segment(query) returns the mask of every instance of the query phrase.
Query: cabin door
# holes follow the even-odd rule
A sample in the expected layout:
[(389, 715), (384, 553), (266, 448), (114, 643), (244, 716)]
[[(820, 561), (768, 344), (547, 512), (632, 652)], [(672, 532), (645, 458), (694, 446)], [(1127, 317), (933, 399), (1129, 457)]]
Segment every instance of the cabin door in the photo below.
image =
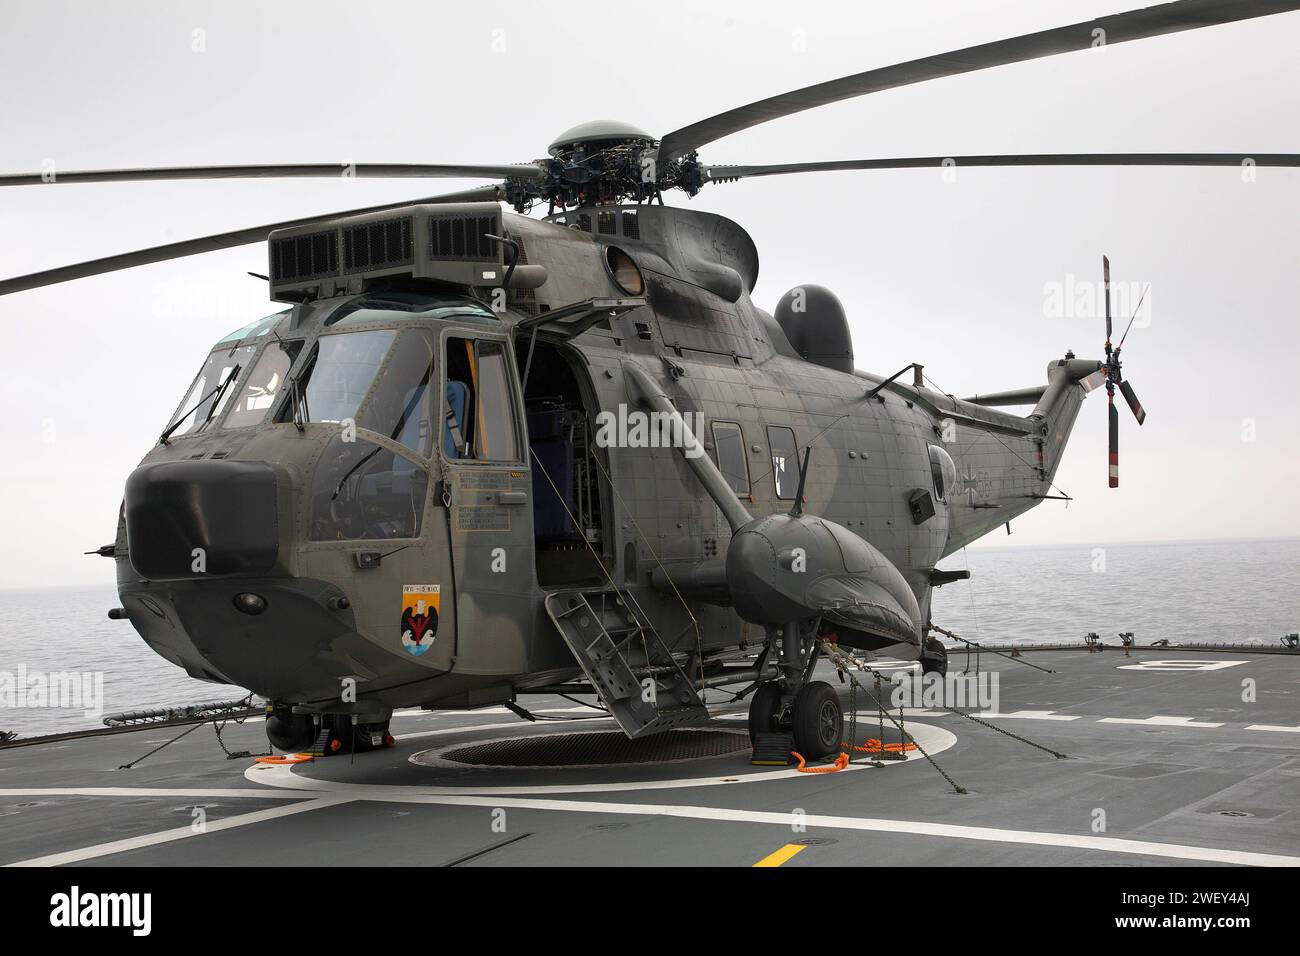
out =
[(465, 330), (449, 330), (443, 333), (443, 418), (440, 454), (445, 478), (437, 490), (445, 507), (450, 533), (458, 630), (456, 670), (461, 673), (515, 674), (527, 670), (527, 643), (532, 620), (531, 607), (535, 586), (530, 472), (525, 458), (520, 393), (509, 341), (504, 335)]

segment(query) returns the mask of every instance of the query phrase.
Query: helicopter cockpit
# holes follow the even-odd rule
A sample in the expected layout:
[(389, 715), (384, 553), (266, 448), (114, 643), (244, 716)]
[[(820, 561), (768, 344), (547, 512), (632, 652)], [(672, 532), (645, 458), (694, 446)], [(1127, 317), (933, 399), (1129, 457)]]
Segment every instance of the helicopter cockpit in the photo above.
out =
[[(163, 441), (278, 425), (334, 424), (340, 427), (321, 452), (310, 486), (309, 540), (419, 538), (429, 478), (428, 463), (436, 455), (435, 435), (446, 459), (521, 460), (505, 343), (453, 335), (440, 346), (438, 332), (442, 322), (500, 327), (500, 318), (479, 301), (461, 295), (386, 291), (321, 303), (296, 322), (291, 309), (266, 317), (223, 338), (204, 363), (164, 433)], [(445, 348), (446, 384), (437, 381), (439, 348)], [(445, 403), (435, 400), (438, 388), (445, 390)]]

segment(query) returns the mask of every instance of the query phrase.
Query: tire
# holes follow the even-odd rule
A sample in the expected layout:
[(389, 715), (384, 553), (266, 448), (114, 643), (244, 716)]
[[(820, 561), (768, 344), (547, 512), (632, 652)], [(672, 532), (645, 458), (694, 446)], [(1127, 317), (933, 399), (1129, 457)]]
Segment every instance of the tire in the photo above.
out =
[(749, 712), (749, 733), (752, 741), (759, 733), (771, 733), (777, 731), (777, 712), (781, 702), (781, 689), (779, 681), (771, 680), (760, 684), (752, 697)]
[(316, 739), (316, 728), (310, 715), (295, 714), (286, 708), (276, 710), (266, 718), (265, 728), (268, 739), (274, 748), (290, 753), (304, 751), (310, 748)]
[(948, 663), (947, 650), (939, 641), (933, 638), (928, 638), (923, 646), (923, 650), (919, 660), (923, 674), (937, 673), (941, 678), (946, 676)]
[(838, 694), (830, 684), (820, 681), (807, 683), (796, 695), (793, 707), (793, 732), (796, 750), (808, 760), (818, 759), (838, 751), (841, 745), (843, 726), (843, 711)]

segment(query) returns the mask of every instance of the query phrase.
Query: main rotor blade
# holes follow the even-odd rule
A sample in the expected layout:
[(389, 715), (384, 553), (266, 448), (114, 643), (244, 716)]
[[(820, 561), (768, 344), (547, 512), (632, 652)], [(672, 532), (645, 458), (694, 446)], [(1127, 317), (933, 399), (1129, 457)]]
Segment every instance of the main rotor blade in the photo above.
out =
[(427, 198), (411, 200), (286, 221), (187, 240), (83, 262), (0, 281), (0, 296), (77, 279), (121, 270), (137, 266), (263, 241), (275, 230), (307, 224), (334, 217), (367, 214), (422, 203), (493, 201), (504, 197), (502, 186), (490, 186)]
[(67, 183), (173, 180), (202, 180), (264, 178), (441, 178), (537, 179), (543, 174), (536, 165), (441, 165), (419, 164), (290, 164), (286, 165), (263, 165), (143, 168), (12, 174), (0, 174), (0, 186), (14, 186)]
[(706, 180), (721, 183), (740, 179), (794, 173), (915, 168), (1009, 167), (1038, 166), (1164, 166), (1239, 167), (1245, 165), (1272, 167), (1300, 167), (1300, 154), (1196, 153), (1058, 153), (1052, 154), (990, 155), (907, 157), (764, 165), (706, 165), (703, 169)]
[(666, 134), (661, 141), (658, 160), (662, 165), (723, 137), (784, 116), (858, 96), (936, 79), (1088, 48), (1119, 43), (1300, 9), (1300, 0), (1179, 0), (1022, 36), (1005, 39), (872, 70), (806, 87), (735, 108)]
[(1144, 424), (1146, 414), (1144, 408), (1127, 380), (1121, 380), (1119, 384), (1119, 388), (1131, 410), (1139, 425)]

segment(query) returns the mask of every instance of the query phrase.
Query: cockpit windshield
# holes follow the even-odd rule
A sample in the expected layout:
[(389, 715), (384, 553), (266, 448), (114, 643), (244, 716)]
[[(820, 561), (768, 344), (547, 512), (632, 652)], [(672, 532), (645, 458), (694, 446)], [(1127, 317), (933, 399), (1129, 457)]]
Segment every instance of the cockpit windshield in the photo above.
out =
[(325, 320), (324, 326), (328, 328), (337, 324), (346, 326), (375, 321), (398, 322), (410, 320), (450, 319), (500, 325), (500, 317), (482, 302), (462, 296), (447, 294), (434, 295), (396, 291), (385, 291), (355, 298), (339, 308)]
[(250, 372), (243, 376), (243, 383), (231, 410), (222, 424), (222, 428), (234, 428), (259, 424), (267, 414), (286, 378), (301, 345), (300, 341), (285, 342), (281, 340), (267, 345)]
[(372, 330), (323, 335), (318, 340), (316, 352), (298, 378), (293, 399), (282, 414), (282, 421), (294, 417), (293, 403), (298, 402), (297, 421), (338, 423), (349, 422), (404, 444), (422, 457), (432, 456), (436, 404), (434, 400), (434, 337), (428, 329), (410, 329), (399, 332), (395, 330)]
[(256, 346), (248, 345), (231, 348), (219, 348), (208, 357), (187, 394), (164, 433), (164, 437), (174, 437), (195, 432), (220, 415), (234, 393), (237, 380), (250, 361)]
[(394, 330), (375, 330), (320, 336), (315, 357), (300, 384), (303, 400), (300, 417), (306, 421), (336, 423), (356, 419), (357, 412), (396, 336)]

